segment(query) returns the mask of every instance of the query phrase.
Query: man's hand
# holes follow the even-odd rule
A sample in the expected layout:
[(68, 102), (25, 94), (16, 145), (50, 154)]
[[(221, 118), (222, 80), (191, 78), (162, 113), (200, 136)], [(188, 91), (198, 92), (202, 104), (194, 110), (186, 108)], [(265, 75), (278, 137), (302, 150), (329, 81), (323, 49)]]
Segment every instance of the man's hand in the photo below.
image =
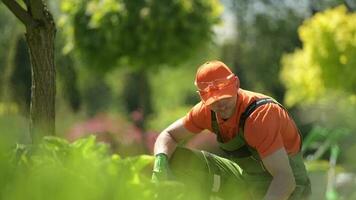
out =
[(152, 181), (157, 183), (157, 182), (161, 181), (168, 180), (168, 167), (169, 169), (168, 162), (168, 157), (167, 155), (163, 153), (160, 153), (156, 155), (155, 160), (152, 177)]
[(171, 174), (169, 168), (168, 160), (175, 150), (178, 143), (194, 135), (191, 133), (184, 127), (183, 118), (176, 121), (169, 126), (163, 131), (161, 132), (156, 140), (154, 147), (154, 153), (156, 156), (153, 172), (152, 179), (153, 182), (156, 182), (169, 179)]

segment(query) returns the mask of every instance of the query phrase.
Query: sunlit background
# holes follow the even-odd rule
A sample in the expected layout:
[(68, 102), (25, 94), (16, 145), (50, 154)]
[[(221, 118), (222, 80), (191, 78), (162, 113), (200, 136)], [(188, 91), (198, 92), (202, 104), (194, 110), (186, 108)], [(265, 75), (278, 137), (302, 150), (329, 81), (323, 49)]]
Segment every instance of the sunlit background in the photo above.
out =
[[(195, 72), (198, 66), (208, 60), (222, 60), (239, 76), (242, 88), (270, 95), (286, 106), (298, 125), (304, 137), (303, 151), (312, 182), (313, 194), (312, 199), (356, 199), (356, 158), (353, 154), (356, 150), (356, 0), (302, 0), (296, 1), (220, 0), (61, 0), (47, 2), (57, 27), (55, 44), (56, 90), (56, 137), (44, 139), (40, 145), (32, 146), (29, 128), (31, 95), (31, 64), (25, 37), (25, 28), (3, 3), (0, 4), (0, 115), (0, 199), (168, 199), (188, 199), (183, 188), (172, 183), (162, 186), (152, 185), (149, 180), (154, 140), (160, 131), (172, 122), (186, 114), (199, 100), (194, 84)], [(158, 190), (171, 191), (156, 196)]]

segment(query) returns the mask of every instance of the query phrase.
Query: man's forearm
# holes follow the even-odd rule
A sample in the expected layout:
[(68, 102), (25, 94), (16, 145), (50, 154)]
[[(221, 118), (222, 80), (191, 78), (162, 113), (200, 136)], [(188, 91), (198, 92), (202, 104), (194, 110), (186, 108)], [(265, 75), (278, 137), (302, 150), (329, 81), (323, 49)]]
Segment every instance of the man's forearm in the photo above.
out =
[(170, 158), (173, 153), (174, 152), (177, 145), (177, 143), (167, 131), (163, 131), (158, 137), (155, 143), (154, 148), (154, 155), (156, 155), (160, 153), (164, 153), (165, 154)]
[(281, 175), (275, 176), (272, 180), (269, 187), (267, 192), (264, 198), (264, 200), (283, 200), (288, 199), (288, 198), (294, 190), (296, 185), (295, 184), (294, 176), (293, 178), (288, 178), (285, 176)]

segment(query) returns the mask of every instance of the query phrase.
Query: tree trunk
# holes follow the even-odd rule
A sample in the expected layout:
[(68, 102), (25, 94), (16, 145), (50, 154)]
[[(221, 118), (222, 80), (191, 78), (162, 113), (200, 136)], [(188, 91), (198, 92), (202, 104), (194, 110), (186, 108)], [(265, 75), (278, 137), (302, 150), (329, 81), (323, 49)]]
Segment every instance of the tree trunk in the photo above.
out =
[(34, 142), (46, 135), (55, 135), (55, 95), (56, 91), (55, 78), (54, 52), (55, 26), (53, 19), (47, 10), (43, 10), (44, 14), (42, 19), (38, 20), (41, 24), (38, 26), (26, 26), (26, 37), (29, 49), (32, 69), (32, 85), (31, 92), (30, 121), (30, 131), (33, 142)]
[(147, 71), (143, 70), (135, 71), (129, 73), (124, 81), (125, 85), (123, 93), (123, 97), (126, 105), (125, 106), (127, 110), (132, 117), (134, 124), (139, 128), (143, 130), (145, 129), (145, 119), (148, 115), (152, 113), (151, 92), (150, 84), (149, 83)]
[(55, 24), (51, 14), (42, 0), (23, 0), (24, 3), (27, 9), (25, 9), (15, 0), (2, 0), (3, 2), (9, 9), (26, 27), (26, 38), (29, 49), (31, 64), (32, 85), (31, 90), (30, 123), (30, 131), (32, 139), (32, 142), (36, 142), (45, 135), (55, 135), (55, 95), (56, 91), (55, 78), (54, 51), (54, 42), (56, 30)]

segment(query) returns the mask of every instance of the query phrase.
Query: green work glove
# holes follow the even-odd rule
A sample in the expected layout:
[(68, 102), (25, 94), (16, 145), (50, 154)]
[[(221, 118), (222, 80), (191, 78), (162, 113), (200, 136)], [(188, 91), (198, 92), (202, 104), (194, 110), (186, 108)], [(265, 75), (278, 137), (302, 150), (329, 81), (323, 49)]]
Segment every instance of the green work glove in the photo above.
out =
[(167, 155), (163, 153), (160, 153), (155, 156), (154, 168), (153, 166), (153, 168), (152, 181), (157, 183), (157, 182), (165, 180), (169, 179), (168, 178), (168, 168), (169, 170), (168, 161), (168, 157)]

